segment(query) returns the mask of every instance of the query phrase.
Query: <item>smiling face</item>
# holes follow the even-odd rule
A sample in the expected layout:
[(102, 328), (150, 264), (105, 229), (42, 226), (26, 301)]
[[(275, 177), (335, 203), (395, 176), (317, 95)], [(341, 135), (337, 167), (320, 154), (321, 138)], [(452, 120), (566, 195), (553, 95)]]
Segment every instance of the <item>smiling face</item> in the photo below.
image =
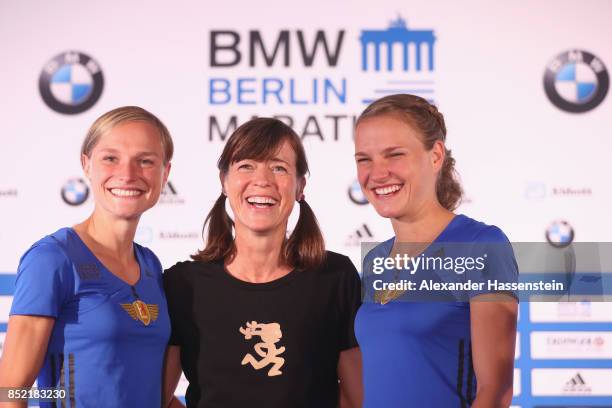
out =
[(234, 215), (234, 220), (237, 234), (246, 229), (257, 233), (286, 232), (287, 222), (296, 201), (301, 195), (305, 184), (305, 178), (297, 176), (296, 163), (296, 154), (286, 139), (281, 144), (276, 154), (266, 160), (260, 161), (246, 159), (231, 163), (226, 174), (222, 176), (222, 183)]
[(387, 218), (401, 219), (405, 217), (411, 218), (431, 205), (437, 203), (435, 185), (444, 157), (444, 145), (440, 142), (436, 142), (431, 150), (426, 151), (418, 131), (396, 115), (389, 114), (367, 118), (361, 121), (355, 131), (355, 158), (357, 165), (358, 179), (362, 189), (368, 200), (380, 215)]
[(142, 213), (153, 206), (158, 200), (163, 184), (166, 182), (171, 164), (163, 162), (164, 154), (159, 132), (153, 125), (143, 121), (133, 121), (118, 124), (105, 134), (101, 136), (91, 151), (90, 156), (82, 155), (83, 168), (91, 184), (96, 206), (96, 211), (103, 211), (113, 217), (124, 219), (138, 219)]

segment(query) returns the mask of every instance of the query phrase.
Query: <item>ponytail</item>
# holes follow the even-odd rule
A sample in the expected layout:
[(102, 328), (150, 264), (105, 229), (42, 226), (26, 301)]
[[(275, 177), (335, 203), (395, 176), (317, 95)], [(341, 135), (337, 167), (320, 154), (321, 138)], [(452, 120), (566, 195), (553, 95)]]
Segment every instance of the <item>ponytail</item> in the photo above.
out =
[(438, 200), (443, 207), (450, 211), (452, 211), (456, 209), (460, 203), (463, 193), (461, 186), (457, 179), (457, 175), (455, 169), (455, 159), (453, 158), (450, 150), (445, 148), (445, 159), (439, 174), (436, 186), (436, 192)]
[(315, 268), (321, 265), (325, 258), (325, 245), (323, 236), (321, 232), (315, 215), (305, 199), (299, 200), (300, 214), (295, 227), (289, 238), (285, 243), (283, 253), (286, 263), (293, 266), (297, 269), (303, 270)]
[(226, 259), (232, 259), (235, 255), (235, 247), (232, 232), (233, 222), (225, 210), (225, 206), (226, 196), (222, 193), (217, 199), (214, 205), (208, 214), (205, 220), (202, 235), (204, 236), (206, 229), (206, 225), (208, 225), (208, 231), (206, 235), (206, 245), (204, 249), (191, 256), (192, 259), (205, 262)]

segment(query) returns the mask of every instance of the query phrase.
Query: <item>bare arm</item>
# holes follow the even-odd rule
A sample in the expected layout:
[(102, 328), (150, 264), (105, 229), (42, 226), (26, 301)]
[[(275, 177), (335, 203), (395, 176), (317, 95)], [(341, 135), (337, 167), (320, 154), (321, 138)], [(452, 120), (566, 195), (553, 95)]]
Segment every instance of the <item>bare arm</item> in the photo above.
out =
[(516, 300), (509, 295), (497, 294), (479, 295), (470, 302), (473, 364), (477, 380), (477, 393), (472, 408), (493, 408), (509, 407), (512, 399), (514, 355), (515, 349), (517, 312), (518, 306)]
[(180, 359), (180, 347), (171, 345), (167, 347), (164, 364), (163, 385), (163, 403), (162, 407), (174, 408), (185, 407), (178, 399), (173, 396), (181, 376), (182, 370)]
[[(56, 320), (51, 317), (20, 315), (14, 315), (9, 318), (7, 333), (4, 345), (2, 357), (0, 361), (0, 387), (30, 387), (35, 380), (42, 366), (52, 329)], [(25, 402), (17, 403), (0, 403), (0, 407), (27, 407)]]
[(338, 364), (338, 370), (340, 397), (339, 408), (357, 408), (362, 406), (363, 398), (362, 373), (362, 366), (361, 355), (359, 347), (355, 347), (350, 349), (341, 351)]

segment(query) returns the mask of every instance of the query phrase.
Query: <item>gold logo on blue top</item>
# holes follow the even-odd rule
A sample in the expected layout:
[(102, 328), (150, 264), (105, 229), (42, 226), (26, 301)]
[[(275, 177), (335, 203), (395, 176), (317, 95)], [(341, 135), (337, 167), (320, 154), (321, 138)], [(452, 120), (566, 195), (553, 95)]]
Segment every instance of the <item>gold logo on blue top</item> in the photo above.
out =
[(158, 317), (159, 311), (158, 305), (152, 304), (147, 304), (140, 300), (137, 300), (130, 304), (120, 304), (123, 309), (135, 320), (139, 320), (147, 327), (152, 321), (156, 321)]

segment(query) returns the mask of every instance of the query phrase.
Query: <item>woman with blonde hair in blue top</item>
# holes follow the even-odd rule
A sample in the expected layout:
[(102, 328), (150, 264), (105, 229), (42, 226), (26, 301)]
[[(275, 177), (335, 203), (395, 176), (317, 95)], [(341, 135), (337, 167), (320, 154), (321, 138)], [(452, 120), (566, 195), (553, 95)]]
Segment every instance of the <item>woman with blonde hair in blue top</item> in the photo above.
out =
[[(457, 297), (457, 301), (433, 292), (416, 293), (400, 290), (381, 289), (365, 299), (357, 314), (355, 328), (363, 359), (365, 408), (392, 407), (472, 408), (509, 407), (512, 397), (514, 350), (516, 330), (517, 302), (512, 295), (488, 292), (483, 285), (484, 290), (471, 290)], [(465, 276), (478, 283), (486, 277), (503, 281), (516, 281), (518, 270), (506, 237), (500, 229), (453, 212), (461, 197), (461, 189), (454, 176), (454, 160), (445, 145), (446, 129), (442, 114), (423, 98), (411, 95), (391, 95), (376, 101), (366, 108), (357, 121), (355, 139), (355, 157), (360, 185), (369, 201), (381, 216), (390, 219), (396, 236), (374, 248), (367, 256), (364, 265), (364, 280), (366, 295), (371, 282), (367, 274), (372, 260), (406, 254), (416, 258), (441, 257), (440, 252), (472, 251), (476, 248), (487, 248), (494, 251), (495, 259), (482, 270), (445, 277), (460, 280)], [(438, 275), (422, 268), (409, 277), (416, 281), (433, 279)], [(396, 271), (389, 271), (391, 283), (398, 283)], [(456, 243), (469, 243), (462, 247)]]
[[(95, 203), (94, 211), (86, 220), (72, 227), (63, 228), (37, 241), (22, 257), (18, 269), (16, 286), (0, 368), (0, 387), (30, 387), (36, 378), (38, 389), (50, 389), (53, 401), (40, 403), (40, 407), (56, 407), (59, 401), (62, 407), (161, 407), (163, 357), (170, 333), (170, 324), (161, 280), (162, 266), (153, 252), (133, 242), (139, 219), (144, 212), (154, 206), (168, 177), (173, 150), (172, 140), (167, 129), (157, 117), (142, 108), (127, 106), (108, 111), (93, 123), (82, 146), (81, 159), (84, 172), (90, 183)], [(4, 406), (25, 406), (25, 400), (16, 400)]]

